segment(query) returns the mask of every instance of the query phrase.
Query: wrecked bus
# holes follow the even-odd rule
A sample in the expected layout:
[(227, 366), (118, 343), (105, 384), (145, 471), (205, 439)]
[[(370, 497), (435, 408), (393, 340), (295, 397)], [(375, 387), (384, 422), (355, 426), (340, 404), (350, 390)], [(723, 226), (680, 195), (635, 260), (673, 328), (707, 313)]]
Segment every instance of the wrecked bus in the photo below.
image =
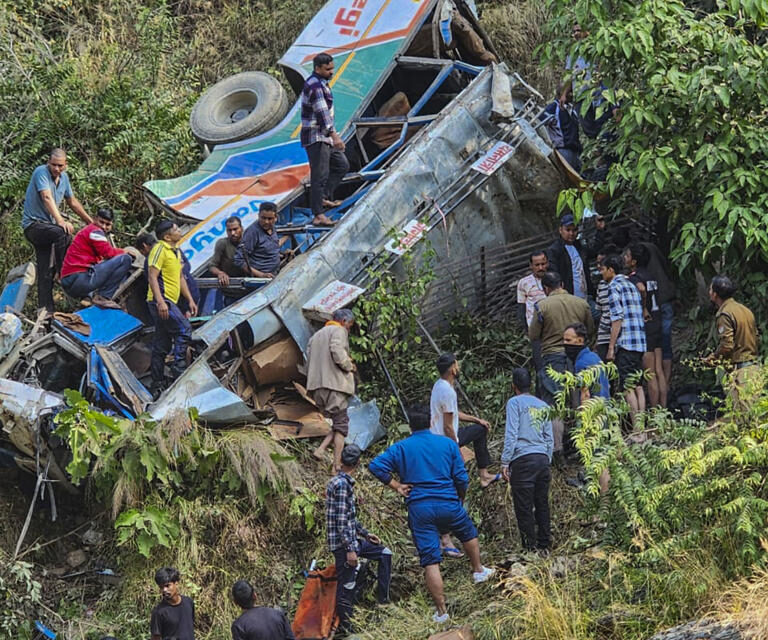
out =
[[(351, 304), (407, 251), (419, 251), (419, 240), (431, 234), (438, 261), (473, 254), (482, 246), (495, 246), (541, 232), (541, 214), (551, 212), (562, 182), (541, 120), (543, 98), (516, 74), (495, 63), (496, 54), (480, 28), (469, 4), (461, 0), (331, 0), (311, 21), (280, 62), (290, 86), (298, 93), (315, 54), (324, 49), (335, 56), (337, 71), (334, 82), (337, 128), (346, 142), (351, 168), (340, 188), (343, 203), (328, 215), (338, 223), (332, 228), (310, 226), (307, 192), (308, 164), (298, 139), (298, 103), (271, 130), (229, 142), (206, 141), (209, 155), (196, 172), (175, 179), (145, 183), (146, 200), (154, 216), (169, 216), (184, 227), (183, 249), (197, 275), (202, 277), (227, 217), (237, 214), (246, 226), (254, 222), (260, 201), (273, 200), (279, 205), (278, 234), (289, 236), (296, 255), (269, 283), (244, 283), (261, 287), (195, 325), (190, 366), (154, 403), (146, 388), (152, 328), (144, 320), (139, 268), (122, 294), (126, 310), (90, 308), (46, 325), (39, 323), (19, 339), (0, 364), (0, 411), (7, 458), (37, 457), (36, 469), (45, 468), (50, 420), (42, 428), (39, 418), (56, 413), (63, 388), (78, 388), (94, 405), (130, 418), (145, 412), (159, 420), (194, 407), (203, 421), (213, 426), (262, 423), (276, 439), (324, 435), (329, 427), (303, 389), (299, 369), (307, 341), (317, 326), (336, 309)], [(224, 129), (247, 118), (254, 108), (241, 94), (219, 110)], [(510, 286), (508, 281), (488, 285)]]

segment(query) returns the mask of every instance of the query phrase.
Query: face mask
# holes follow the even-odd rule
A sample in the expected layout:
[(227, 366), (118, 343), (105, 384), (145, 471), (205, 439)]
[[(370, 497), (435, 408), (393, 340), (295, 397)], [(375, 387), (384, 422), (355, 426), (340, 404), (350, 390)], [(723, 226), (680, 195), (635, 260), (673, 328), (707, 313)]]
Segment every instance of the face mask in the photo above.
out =
[(581, 351), (585, 348), (584, 345), (565, 345), (565, 351), (567, 356), (571, 361), (575, 361)]

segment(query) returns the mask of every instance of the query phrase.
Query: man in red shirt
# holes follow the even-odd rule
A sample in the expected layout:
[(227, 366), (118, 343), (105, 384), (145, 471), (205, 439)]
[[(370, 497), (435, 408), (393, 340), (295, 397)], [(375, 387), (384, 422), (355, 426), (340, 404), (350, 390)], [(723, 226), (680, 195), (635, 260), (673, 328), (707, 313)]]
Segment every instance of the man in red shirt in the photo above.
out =
[(113, 227), (113, 213), (111, 209), (103, 208), (98, 210), (95, 220), (77, 233), (66, 253), (61, 272), (61, 286), (73, 298), (82, 298), (97, 295), (110, 299), (127, 276), (133, 261), (132, 255), (125, 250), (113, 246), (106, 235)]

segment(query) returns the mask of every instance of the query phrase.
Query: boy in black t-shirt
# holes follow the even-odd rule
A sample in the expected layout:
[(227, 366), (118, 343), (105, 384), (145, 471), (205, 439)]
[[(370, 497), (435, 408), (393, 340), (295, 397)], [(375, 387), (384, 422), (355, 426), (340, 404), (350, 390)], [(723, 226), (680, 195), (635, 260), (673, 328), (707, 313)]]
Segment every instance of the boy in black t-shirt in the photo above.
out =
[(155, 581), (160, 590), (162, 601), (152, 610), (151, 621), (151, 640), (194, 640), (194, 602), (188, 597), (180, 594), (179, 588), (180, 575), (178, 569), (166, 567), (156, 570)]
[(639, 243), (631, 243), (624, 253), (625, 266), (629, 269), (629, 279), (639, 290), (643, 299), (646, 340), (647, 345), (646, 352), (643, 357), (643, 368), (649, 370), (652, 375), (648, 382), (649, 406), (666, 406), (667, 402), (668, 385), (663, 364), (662, 339), (662, 315), (658, 297), (659, 293), (659, 284), (649, 270), (650, 253), (646, 247)]
[(232, 623), (231, 630), (233, 640), (294, 640), (294, 635), (286, 616), (282, 611), (270, 607), (256, 606), (254, 599), (254, 590), (250, 583), (245, 580), (239, 580), (233, 585), (232, 595), (236, 604), (245, 611)]

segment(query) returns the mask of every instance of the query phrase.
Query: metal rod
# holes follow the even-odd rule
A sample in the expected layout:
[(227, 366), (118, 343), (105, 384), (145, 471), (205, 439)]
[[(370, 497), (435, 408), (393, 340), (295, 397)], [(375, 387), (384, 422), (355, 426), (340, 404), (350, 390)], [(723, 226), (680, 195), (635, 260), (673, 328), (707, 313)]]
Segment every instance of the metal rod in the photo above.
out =
[(373, 350), (376, 356), (392, 389), (407, 423), (409, 419), (408, 413), (402, 400), (398, 389), (395, 384), (393, 379), (381, 355), (377, 350)]

